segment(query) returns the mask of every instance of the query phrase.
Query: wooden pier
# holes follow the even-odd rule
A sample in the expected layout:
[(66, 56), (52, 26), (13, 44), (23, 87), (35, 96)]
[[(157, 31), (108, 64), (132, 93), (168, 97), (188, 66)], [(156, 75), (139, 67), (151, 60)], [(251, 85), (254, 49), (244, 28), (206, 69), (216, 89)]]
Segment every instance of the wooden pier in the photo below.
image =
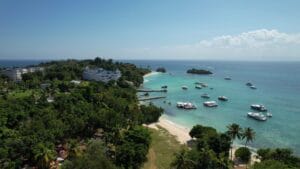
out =
[(154, 90), (148, 89), (137, 89), (137, 92), (167, 92), (167, 90), (165, 89)]
[(158, 97), (153, 97), (143, 98), (139, 98), (138, 101), (143, 101), (152, 100), (159, 99), (166, 98), (166, 96), (156, 96)]

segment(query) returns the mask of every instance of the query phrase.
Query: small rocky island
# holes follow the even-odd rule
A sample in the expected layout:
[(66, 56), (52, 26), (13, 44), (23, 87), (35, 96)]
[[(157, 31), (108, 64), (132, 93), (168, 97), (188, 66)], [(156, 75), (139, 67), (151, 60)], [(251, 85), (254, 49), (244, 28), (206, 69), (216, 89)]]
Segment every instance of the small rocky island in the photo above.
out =
[(158, 67), (156, 70), (156, 72), (166, 73), (166, 69), (163, 67)]
[(189, 69), (188, 68), (187, 73), (192, 74), (199, 74), (206, 75), (213, 74), (211, 71), (202, 69), (198, 69), (192, 68), (193, 69)]

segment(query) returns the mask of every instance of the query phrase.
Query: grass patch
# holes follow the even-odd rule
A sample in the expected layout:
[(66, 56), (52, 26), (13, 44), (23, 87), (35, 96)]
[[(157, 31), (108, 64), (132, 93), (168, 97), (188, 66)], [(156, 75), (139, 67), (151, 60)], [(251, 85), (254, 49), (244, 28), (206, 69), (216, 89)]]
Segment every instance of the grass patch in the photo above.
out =
[(149, 129), (151, 132), (152, 141), (151, 144), (148, 155), (147, 154), (148, 160), (141, 169), (169, 169), (171, 163), (174, 159), (174, 153), (178, 152), (183, 146), (177, 141), (175, 136), (171, 135), (167, 130), (161, 127), (158, 127), (158, 130), (153, 129)]

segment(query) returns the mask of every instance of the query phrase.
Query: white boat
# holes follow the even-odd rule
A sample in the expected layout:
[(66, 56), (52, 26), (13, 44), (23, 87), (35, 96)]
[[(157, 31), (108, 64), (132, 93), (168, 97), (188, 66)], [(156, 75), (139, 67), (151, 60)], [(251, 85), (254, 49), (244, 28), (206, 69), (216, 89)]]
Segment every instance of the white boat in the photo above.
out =
[(248, 117), (250, 117), (256, 120), (262, 121), (266, 121), (267, 119), (267, 117), (261, 113), (255, 112), (249, 112), (247, 113)]
[(252, 104), (250, 107), (254, 110), (263, 111), (261, 112), (266, 112), (267, 110), (264, 105), (260, 104)]
[(269, 112), (267, 113), (266, 114), (267, 117), (272, 117), (273, 115)]
[(189, 88), (186, 86), (182, 86), (183, 91), (184, 90), (187, 90)]
[(253, 85), (249, 87), (252, 89), (257, 89), (256, 86)]
[(201, 96), (202, 98), (206, 98), (207, 99), (211, 97), (209, 95), (205, 93), (206, 94), (202, 94)]
[(218, 100), (224, 101), (228, 101), (228, 98), (225, 96), (220, 96), (219, 95)]
[(196, 85), (195, 88), (198, 89), (202, 89), (202, 86), (200, 85)]
[(189, 102), (177, 102), (177, 108), (188, 109), (196, 109), (197, 107), (191, 103)]
[(204, 106), (209, 107), (217, 107), (218, 105), (216, 101), (207, 101), (203, 103)]

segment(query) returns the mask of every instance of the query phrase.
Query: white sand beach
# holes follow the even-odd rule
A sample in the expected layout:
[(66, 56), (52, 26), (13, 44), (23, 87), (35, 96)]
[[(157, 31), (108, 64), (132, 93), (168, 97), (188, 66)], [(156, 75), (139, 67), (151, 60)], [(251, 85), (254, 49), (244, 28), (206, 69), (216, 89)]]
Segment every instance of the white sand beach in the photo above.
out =
[(144, 78), (147, 77), (148, 77), (159, 74), (161, 73), (159, 72), (151, 71), (153, 72), (148, 73), (143, 76)]
[(148, 127), (152, 128), (157, 129), (157, 126), (160, 126), (164, 128), (171, 134), (177, 137), (178, 141), (182, 144), (186, 144), (191, 138), (189, 135), (189, 133), (190, 129), (177, 124), (172, 122), (173, 121), (167, 120), (163, 115), (159, 120), (158, 122), (147, 125)]
[[(188, 128), (175, 123), (167, 119), (163, 116), (161, 116), (158, 122), (147, 125), (146, 126), (150, 128), (157, 129), (158, 129), (157, 126), (163, 127), (165, 129), (171, 134), (174, 135), (181, 144), (187, 144), (188, 141), (192, 139), (189, 135), (189, 133), (190, 129)], [(249, 163), (253, 164), (256, 162), (260, 162), (260, 160), (255, 157), (258, 155), (254, 152), (252, 152), (251, 158), (251, 162)], [(235, 151), (242, 145), (233, 145), (232, 150), (233, 155), (233, 159), (235, 159), (234, 155)], [(239, 164), (241, 165), (235, 165), (235, 168), (245, 168), (247, 167), (243, 164)]]

